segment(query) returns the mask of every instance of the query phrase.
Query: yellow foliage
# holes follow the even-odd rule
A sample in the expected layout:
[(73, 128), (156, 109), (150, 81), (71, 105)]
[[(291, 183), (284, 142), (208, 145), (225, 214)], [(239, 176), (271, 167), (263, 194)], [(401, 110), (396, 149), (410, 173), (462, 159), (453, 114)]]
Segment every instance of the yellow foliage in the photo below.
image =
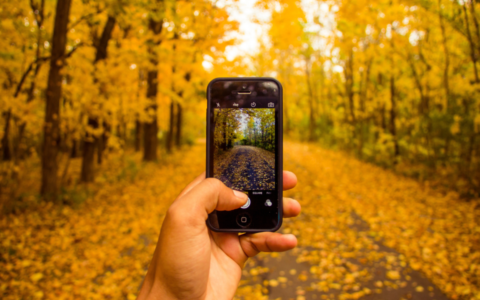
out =
[[(128, 156), (127, 147), (138, 122), (158, 121), (158, 140), (163, 141), (169, 130), (171, 102), (183, 106), (183, 135), (188, 142), (205, 135), (205, 88), (210, 79), (220, 76), (252, 75), (277, 77), (284, 85), (284, 132), (292, 138), (315, 141), (353, 152), (363, 159), (398, 169), (403, 166), (420, 179), (427, 173), (444, 174), (447, 182), (469, 197), (478, 193), (480, 113), (477, 14), (480, 4), (474, 1), (368, 1), (364, 0), (321, 2), (259, 0), (255, 7), (270, 16), (257, 52), (229, 61), (225, 53), (238, 42), (233, 36), (240, 26), (230, 18), (230, 2), (218, 6), (215, 1), (166, 1), (164, 11), (150, 1), (73, 1), (67, 40), (67, 52), (77, 49), (63, 63), (61, 114), (55, 117), (60, 121), (62, 155), (57, 158), (62, 166), (74, 146), (107, 134), (106, 154), (120, 160)], [(44, 127), (46, 90), (56, 1), (5, 1), (0, 4), (0, 88), (1, 138), (6, 137), (16, 159), (0, 164), (1, 192), (8, 191), (19, 206), (35, 206), (17, 214), (2, 216), (0, 223), (0, 294), (3, 299), (97, 299), (112, 298), (133, 299), (149, 262), (166, 208), (185, 184), (204, 168), (202, 145), (163, 159), (159, 168), (148, 164), (141, 169), (138, 156), (133, 159), (130, 174), (118, 172), (112, 160), (99, 173), (90, 193), (80, 189), (61, 198), (69, 203), (86, 198), (77, 208), (37, 202), (38, 172)], [(311, 263), (309, 274), (292, 270), (288, 273), (304, 283), (314, 279), (320, 291), (338, 290), (341, 299), (357, 299), (372, 292), (361, 285), (371, 276), (366, 265), (379, 261), (385, 264), (387, 280), (374, 282), (376, 289), (395, 288), (412, 278), (400, 271), (408, 267), (421, 272), (451, 298), (480, 299), (478, 238), (480, 234), (478, 200), (464, 201), (454, 192), (442, 192), (357, 160), (344, 154), (325, 150), (312, 144), (285, 143), (286, 167), (298, 173), (299, 187), (288, 194), (302, 201), (307, 218), (285, 221), (284, 232), (300, 235), (300, 245), (312, 250), (297, 255), (297, 261)], [(259, 286), (243, 280), (237, 296), (252, 299), (266, 299), (265, 286), (278, 287), (289, 281), (282, 275)], [(106, 60), (96, 61), (99, 40), (109, 15), (116, 18)], [(58, 170), (66, 188), (78, 178), (78, 159), (73, 159), (75, 171)], [(157, 97), (147, 97), (149, 71), (156, 71)], [(149, 18), (163, 20), (162, 32), (156, 35), (148, 28)], [(247, 275), (259, 278), (269, 270), (255, 265)], [(353, 227), (360, 218), (370, 228), (360, 233)], [(399, 253), (386, 253), (377, 249), (379, 241)], [(31, 64), (32, 68), (16, 96), (21, 79)], [(97, 118), (99, 126), (88, 125), (88, 118)], [(46, 2), (41, 14), (34, 6)], [(464, 3), (466, 20), (460, 15)], [(39, 27), (40, 14), (46, 18)]]

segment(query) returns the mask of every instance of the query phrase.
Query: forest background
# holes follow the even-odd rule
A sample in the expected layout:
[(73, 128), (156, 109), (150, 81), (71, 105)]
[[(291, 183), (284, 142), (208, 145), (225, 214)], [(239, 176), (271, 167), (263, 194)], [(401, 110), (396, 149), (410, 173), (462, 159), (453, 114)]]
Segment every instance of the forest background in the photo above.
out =
[[(287, 139), (314, 143), (413, 178), (429, 186), (458, 193), (463, 201), (472, 201), (480, 194), (480, 100), (479, 93), (480, 21), (479, 4), (472, 0), (394, 0), (256, 1), (254, 19), (263, 34), (256, 34), (258, 50), (230, 55), (241, 41), (238, 35), (240, 23), (231, 18), (232, 12), (242, 10), (242, 1), (106, 0), (22, 0), (17, 2), (5, 1), (0, 2), (0, 139), (0, 206), (5, 227), (18, 223), (7, 221), (21, 213), (34, 211), (39, 205), (76, 206), (91, 198), (91, 184), (105, 184), (134, 177), (149, 162), (161, 164), (205, 136), (206, 86), (211, 79), (222, 76), (269, 76), (277, 78), (284, 87), (284, 132)], [(469, 290), (444, 289), (450, 295), (473, 294), (479, 271), (472, 266), (476, 280), (464, 279), (473, 287)], [(6, 264), (16, 253), (4, 250), (1, 262)], [(43, 278), (35, 273), (30, 278), (34, 283)], [(8, 236), (3, 245), (10, 240), (22, 234)]]
[(480, 126), (477, 59), (480, 51), (480, 30), (474, 3), (379, 1), (373, 3), (324, 1), (304, 3), (292, 1), (258, 1), (257, 9), (268, 13), (267, 31), (268, 36), (261, 36), (258, 53), (227, 60), (225, 51), (236, 42), (232, 32), (238, 31), (238, 23), (228, 18), (228, 7), (239, 3), (152, 1), (131, 3), (116, 1), (59, 2), (39, 0), (16, 6), (2, 4), (1, 41), (2, 120), (1, 139), (2, 163), (2, 189), (11, 186), (17, 176), (19, 160), (38, 155), (42, 161), (41, 194), (56, 199), (63, 182), (53, 174), (68, 174), (68, 169), (59, 170), (59, 161), (82, 157), (81, 177), (69, 181), (92, 182), (95, 177), (95, 169), (106, 153), (131, 148), (142, 152), (145, 161), (157, 160), (160, 149), (168, 153), (183, 143), (192, 143), (196, 137), (204, 136), (205, 85), (212, 78), (223, 75), (249, 75), (277, 77), (285, 87), (285, 134), (293, 138), (319, 142), (327, 146), (348, 151), (361, 158), (424, 180), (433, 175), (468, 197), (478, 194), (480, 187), (479, 134)]
[[(41, 194), (56, 201), (62, 186), (77, 182), (92, 182), (95, 178), (95, 170), (107, 153), (128, 150), (143, 151), (143, 161), (153, 161), (183, 144), (191, 144), (198, 137), (205, 136), (205, 86), (213, 77), (249, 75), (277, 77), (285, 87), (285, 134), (291, 138), (318, 142), (325, 146), (346, 151), (360, 158), (420, 179), (437, 181), (469, 197), (477, 196), (480, 189), (479, 133), (480, 125), (478, 86), (480, 80), (477, 62), (480, 52), (480, 30), (475, 2), (429, 1), (378, 1), (366, 3), (359, 1), (257, 1), (255, 10), (264, 17), (254, 18), (265, 33), (258, 36), (258, 52), (234, 56), (228, 55), (238, 40), (238, 22), (229, 17), (229, 9), (241, 9), (241, 3), (235, 2), (121, 1), (63, 1), (34, 0), (12, 5), (3, 2), (0, 13), (2, 37), (0, 59), (2, 125), (1, 123), (2, 191), (11, 189), (21, 176), (19, 167), (25, 159), (36, 155), (42, 162)], [(69, 158), (81, 157), (82, 164), (80, 178), (68, 178)]]
[(215, 155), (221, 154), (220, 151), (226, 151), (237, 145), (250, 145), (264, 149), (273, 152), (275, 151), (275, 109), (250, 109), (214, 109), (214, 137)]

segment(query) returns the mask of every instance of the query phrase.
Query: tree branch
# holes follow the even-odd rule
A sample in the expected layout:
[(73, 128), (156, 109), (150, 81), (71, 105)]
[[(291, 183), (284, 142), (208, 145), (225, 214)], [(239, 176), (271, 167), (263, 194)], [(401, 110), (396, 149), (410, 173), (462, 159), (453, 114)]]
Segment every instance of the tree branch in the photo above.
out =
[(17, 86), (16, 90), (14, 94), (14, 98), (16, 98), (20, 92), (21, 89), (26, 79), (26, 78), (33, 68), (33, 66), (39, 63), (42, 63), (50, 59), (51, 57), (49, 56), (47, 57), (40, 57), (31, 63), (27, 69), (22, 76), (20, 81)]
[[(32, 70), (35, 65), (38, 64), (42, 63), (46, 61), (50, 60), (51, 56), (48, 56), (44, 57), (40, 57), (31, 63), (27, 69), (22, 76), (20, 81), (18, 84), (14, 94), (14, 98), (18, 97), (18, 96), (25, 81), (27, 77)], [(65, 59), (71, 57), (76, 50), (81, 46), (84, 44), (80, 43), (79, 43), (71, 50), (62, 57), (62, 59)]]
[(69, 31), (78, 25), (83, 21), (87, 19), (103, 12), (103, 11), (104, 10), (100, 9), (95, 12), (84, 15), (81, 17), (74, 23), (70, 26), (68, 27), (68, 31)]
[(65, 59), (71, 57), (76, 50), (80, 47), (83, 46), (83, 42), (81, 42), (79, 43), (72, 48), (69, 52), (64, 55), (65, 56), (61, 58)]

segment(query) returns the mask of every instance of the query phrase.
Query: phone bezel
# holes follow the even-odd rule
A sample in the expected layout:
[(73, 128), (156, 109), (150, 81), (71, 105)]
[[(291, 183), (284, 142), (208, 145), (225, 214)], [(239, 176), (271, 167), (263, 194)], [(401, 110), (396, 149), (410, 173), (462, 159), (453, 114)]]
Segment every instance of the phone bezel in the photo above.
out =
[(274, 78), (266, 77), (222, 77), (213, 79), (207, 86), (207, 134), (206, 171), (206, 178), (212, 177), (210, 168), (211, 134), (211, 113), (212, 109), (211, 104), (211, 89), (213, 84), (220, 81), (236, 81), (240, 82), (244, 81), (255, 82), (273, 81), (277, 84), (279, 92), (278, 99), (278, 112), (276, 116), (278, 122), (276, 128), (277, 142), (276, 146), (278, 155), (278, 159), (276, 159), (276, 173), (278, 185), (277, 189), (278, 193), (278, 215), (277, 225), (273, 228), (248, 228), (228, 229), (216, 228), (210, 223), (210, 219), (207, 219), (206, 223), (210, 230), (217, 232), (246, 232), (250, 233), (257, 232), (273, 232), (278, 230), (282, 226), (283, 220), (283, 88), (280, 82)]

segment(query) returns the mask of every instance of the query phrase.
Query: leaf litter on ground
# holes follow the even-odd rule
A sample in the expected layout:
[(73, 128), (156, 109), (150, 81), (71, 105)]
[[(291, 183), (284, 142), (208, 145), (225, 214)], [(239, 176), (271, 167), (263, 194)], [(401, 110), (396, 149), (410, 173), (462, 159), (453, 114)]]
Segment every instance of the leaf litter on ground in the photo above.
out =
[[(268, 268), (255, 265), (255, 261), (249, 262), (255, 270), (244, 274), (237, 293), (239, 299), (268, 299), (268, 286), (284, 285), (286, 276), (302, 276), (301, 280), (315, 280), (311, 287), (320, 291), (342, 291), (337, 299), (357, 299), (385, 288), (398, 288), (410, 279), (402, 270), (409, 268), (422, 272), (451, 299), (480, 299), (480, 204), (479, 200), (463, 201), (455, 192), (441, 193), (417, 182), (334, 151), (325, 150), (315, 145), (285, 142), (285, 169), (295, 172), (300, 180), (298, 186), (285, 195), (298, 199), (302, 205), (302, 216), (285, 221), (281, 231), (298, 235), (300, 247), (309, 250), (292, 251), (298, 262), (307, 262), (312, 265), (308, 273), (289, 270), (287, 274), (260, 284), (252, 283), (252, 278), (268, 272)], [(0, 295), (2, 299), (76, 299), (135, 298), (154, 249), (162, 221), (168, 207), (183, 187), (205, 169), (204, 145), (197, 145), (172, 155), (159, 165), (145, 164), (132, 182), (99, 180), (91, 186), (94, 191), (85, 202), (76, 208), (55, 206), (48, 202), (21, 213), (2, 216), (0, 223)], [(387, 270), (386, 281), (375, 282), (375, 290), (365, 288), (365, 281), (372, 277), (366, 266), (382, 261)], [(351, 228), (355, 222), (354, 213), (368, 224), (368, 230), (360, 232)], [(378, 242), (396, 250), (401, 255), (392, 255), (378, 249)], [(274, 259), (278, 254), (260, 254), (259, 260)], [(424, 292), (432, 287), (416, 286), (416, 292)], [(304, 291), (299, 288), (297, 299), (302, 299)]]

